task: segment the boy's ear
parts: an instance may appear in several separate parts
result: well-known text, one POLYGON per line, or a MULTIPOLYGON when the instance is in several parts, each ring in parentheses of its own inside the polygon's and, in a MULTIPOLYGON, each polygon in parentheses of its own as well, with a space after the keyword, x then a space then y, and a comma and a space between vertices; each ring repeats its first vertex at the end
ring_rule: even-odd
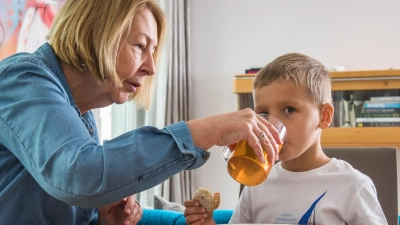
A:
POLYGON ((331 125, 333 118, 334 108, 332 104, 328 103, 327 103, 323 105, 321 109, 321 115, 320 128, 323 129, 327 128, 331 125))

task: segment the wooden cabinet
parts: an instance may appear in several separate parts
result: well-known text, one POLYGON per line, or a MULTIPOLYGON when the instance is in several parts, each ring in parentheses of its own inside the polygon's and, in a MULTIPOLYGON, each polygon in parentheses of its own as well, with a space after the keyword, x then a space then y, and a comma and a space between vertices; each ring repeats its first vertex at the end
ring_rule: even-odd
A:
MULTIPOLYGON (((364 102, 374 98, 387 95, 394 96, 400 96, 400 70, 373 70, 369 71, 355 71, 331 72, 332 82, 332 95, 335 108, 335 120, 333 126, 322 131, 322 147, 333 147, 392 146, 400 148, 400 126, 357 127, 352 120, 350 127, 348 122, 344 123, 343 120, 348 114, 348 109, 344 111, 342 106, 355 99, 357 111, 353 117, 357 118, 361 116, 360 112, 365 110, 363 107, 364 102)), ((234 76, 233 81, 233 92, 237 94, 237 109, 249 108, 253 108, 253 102, 251 93, 254 74, 239 74, 234 76)))

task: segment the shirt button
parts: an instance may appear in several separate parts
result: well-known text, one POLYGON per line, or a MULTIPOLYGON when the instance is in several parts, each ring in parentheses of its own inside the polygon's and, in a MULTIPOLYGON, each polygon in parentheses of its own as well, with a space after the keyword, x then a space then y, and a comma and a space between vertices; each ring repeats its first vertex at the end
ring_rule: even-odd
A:
POLYGON ((203 159, 207 160, 209 158, 209 154, 203 154, 203 159))

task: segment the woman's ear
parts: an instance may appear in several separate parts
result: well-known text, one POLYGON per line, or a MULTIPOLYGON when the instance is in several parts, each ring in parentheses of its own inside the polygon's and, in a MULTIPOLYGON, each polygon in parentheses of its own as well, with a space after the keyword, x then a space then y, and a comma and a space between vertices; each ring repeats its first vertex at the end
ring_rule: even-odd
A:
POLYGON ((321 115, 320 128, 323 129, 327 128, 331 125, 333 118, 334 108, 332 104, 328 103, 327 103, 323 105, 321 109, 321 115))

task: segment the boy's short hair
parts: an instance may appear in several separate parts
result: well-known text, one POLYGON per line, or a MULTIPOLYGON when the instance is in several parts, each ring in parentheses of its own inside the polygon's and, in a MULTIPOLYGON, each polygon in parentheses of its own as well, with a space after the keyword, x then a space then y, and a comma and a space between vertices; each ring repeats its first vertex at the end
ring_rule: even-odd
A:
POLYGON ((257 89, 273 83, 275 81, 292 81, 304 89, 307 95, 308 95, 315 105, 322 105, 326 103, 332 103, 331 88, 331 79, 329 73, 319 61, 303 54, 297 53, 288 53, 277 58, 268 64, 259 71, 254 80, 253 89, 257 89))
MULTIPOLYGON (((153 55, 156 66, 158 63, 162 46, 165 38, 167 26, 166 21, 166 17, 162 10, 154 0, 67 0, 57 14, 53 22, 47 37, 57 57, 69 65, 74 66, 82 71, 87 69, 96 77, 97 81, 101 83, 110 80, 115 82, 117 86, 123 86, 116 71, 116 65, 119 52, 122 45, 121 43, 127 39, 130 31, 133 18, 143 9, 149 9, 155 18, 157 25, 157 32, 158 44, 153 55)), ((139 107, 149 108, 153 97, 154 87, 154 76, 146 76, 142 87, 129 98, 134 98, 139 107)))

